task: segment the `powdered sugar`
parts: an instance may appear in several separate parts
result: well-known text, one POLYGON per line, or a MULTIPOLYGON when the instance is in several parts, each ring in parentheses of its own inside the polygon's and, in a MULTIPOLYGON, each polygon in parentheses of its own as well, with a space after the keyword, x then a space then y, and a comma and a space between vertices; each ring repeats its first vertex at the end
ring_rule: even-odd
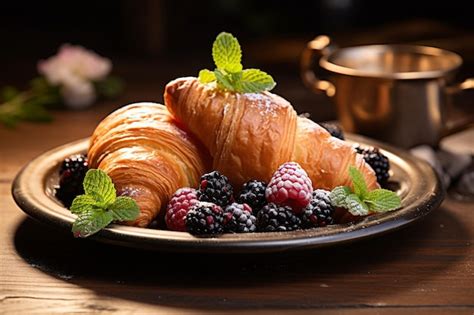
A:
POLYGON ((276 117, 277 113, 276 114, 275 107, 277 106, 273 101, 270 96, 260 93, 247 93, 245 95, 247 99, 251 100, 253 105, 256 105, 258 109, 261 116, 266 116, 271 115, 272 117, 276 117))
POLYGON ((228 103, 227 102, 224 106, 223 114, 226 115, 228 111, 230 108, 230 104, 228 103))

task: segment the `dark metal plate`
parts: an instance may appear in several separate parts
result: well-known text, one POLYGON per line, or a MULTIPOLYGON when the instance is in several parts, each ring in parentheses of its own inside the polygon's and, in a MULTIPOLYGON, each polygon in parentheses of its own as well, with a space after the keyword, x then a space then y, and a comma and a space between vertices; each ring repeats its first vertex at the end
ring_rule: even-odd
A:
MULTIPOLYGON (((130 247, 164 251, 189 252, 220 252, 225 253, 248 252, 264 252, 307 249, 340 244, 363 239, 401 228, 428 214, 439 206, 445 196, 439 180, 429 165, 402 151, 360 136, 348 135, 348 141, 380 147, 390 160, 392 173, 391 180, 402 200, 402 208, 392 212, 373 215, 356 223, 330 226, 322 228, 289 232, 234 234, 227 234, 213 238, 198 238, 187 233, 116 225, 111 225, 90 238, 101 241, 130 247)), ((20 171, 13 184, 12 194, 19 207, 30 216, 40 221, 63 229, 70 230, 75 217, 54 198, 53 187, 57 182, 57 170, 62 160, 69 155, 85 152, 88 146, 88 139, 83 139, 51 150, 34 159, 20 171)))

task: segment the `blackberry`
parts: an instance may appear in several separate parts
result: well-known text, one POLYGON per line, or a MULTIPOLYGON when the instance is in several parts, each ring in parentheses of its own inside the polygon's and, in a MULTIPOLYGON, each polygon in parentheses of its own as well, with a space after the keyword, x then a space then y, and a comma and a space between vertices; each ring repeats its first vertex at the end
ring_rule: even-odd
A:
POLYGON ((258 212, 267 202, 265 196, 265 192, 267 185, 263 181, 252 180, 247 182, 243 185, 242 189, 238 198, 238 203, 245 203, 249 205, 252 209, 254 214, 258 213, 258 212))
POLYGON ((357 145, 356 149, 357 153, 362 154, 366 163, 370 165, 376 174, 378 183, 382 186, 386 185, 387 181, 389 177, 389 171, 390 167, 389 160, 386 156, 381 153, 378 148, 363 148, 357 145))
POLYGON ((233 203, 226 207, 223 216, 223 224, 225 232, 242 233, 255 232, 257 227, 256 226, 256 217, 252 214, 252 210, 249 205, 245 204, 233 203))
POLYGON ((212 235, 219 234, 223 232, 223 212, 221 207, 215 204, 207 202, 199 202, 190 208, 185 218, 186 230, 190 233, 194 235, 212 235))
POLYGON ((87 156, 83 154, 77 154, 75 155, 69 156, 68 158, 64 159, 60 167, 59 171, 59 175, 61 175, 66 171, 70 170, 68 171, 74 172, 78 170, 85 170, 87 172, 88 167, 87 156))
POLYGON ((63 161, 60 167, 59 172, 60 177, 59 181, 59 185, 55 191, 55 195, 66 207, 70 207, 71 204, 74 198, 78 195, 84 194, 84 190, 82 184, 86 173, 88 169, 88 164, 87 157, 82 154, 77 154, 79 155, 74 155, 67 158, 63 161))
POLYGON ((266 232, 287 231, 291 231, 296 230, 301 228, 301 220, 295 215, 290 207, 277 205, 273 203, 269 203, 263 207, 257 215, 257 227, 259 231, 266 232))
POLYGON ((309 204, 303 211, 301 217, 303 229, 304 228, 322 227, 334 223, 334 209, 330 201, 329 196, 329 191, 318 189, 313 191, 311 200, 309 204))
POLYGON ((331 135, 332 136, 338 138, 342 140, 345 140, 344 134, 342 128, 337 124, 333 123, 323 122, 324 123, 319 123, 319 125, 328 131, 331 135))
POLYGON ((199 188, 197 194, 199 201, 205 201, 214 203, 222 207, 224 207, 232 201, 233 197, 233 189, 229 182, 228 178, 217 171, 215 171, 205 174, 201 178, 199 188))

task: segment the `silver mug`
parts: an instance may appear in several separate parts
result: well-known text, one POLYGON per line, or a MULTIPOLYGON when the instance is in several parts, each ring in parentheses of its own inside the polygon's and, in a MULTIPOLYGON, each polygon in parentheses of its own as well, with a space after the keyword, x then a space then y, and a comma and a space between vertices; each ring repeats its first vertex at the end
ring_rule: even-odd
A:
POLYGON ((451 104, 451 96, 464 90, 474 88, 474 77, 457 84, 451 83, 455 73, 462 64, 462 58, 455 53, 434 47, 411 45, 372 45, 338 48, 332 44, 329 37, 322 35, 309 42, 301 57, 301 72, 304 83, 315 92, 323 92, 333 100, 337 107, 339 120, 346 131, 363 134, 406 148, 421 144, 437 145, 443 135, 471 122, 456 123, 449 120, 446 113, 447 106, 451 104), (312 68, 315 60, 319 60, 319 65, 328 75, 327 80, 318 79, 312 68))

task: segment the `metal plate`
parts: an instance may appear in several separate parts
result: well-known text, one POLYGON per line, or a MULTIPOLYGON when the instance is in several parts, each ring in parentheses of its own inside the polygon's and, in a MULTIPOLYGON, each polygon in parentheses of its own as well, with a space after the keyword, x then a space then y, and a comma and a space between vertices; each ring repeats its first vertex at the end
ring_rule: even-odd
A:
MULTIPOLYGON (((402 208, 396 211, 372 215, 356 223, 334 225, 322 228, 289 232, 227 234, 212 238, 198 238, 187 233, 153 229, 124 226, 113 224, 89 238, 130 247, 164 251, 187 252, 220 252, 224 253, 251 252, 268 252, 306 249, 341 244, 374 236, 400 228, 426 215, 439 206, 445 195, 439 180, 429 165, 402 151, 360 136, 348 135, 348 141, 382 148, 382 152, 389 157, 392 172, 391 183, 402 199, 402 208)), ((58 182, 57 170, 63 159, 70 155, 87 151, 88 139, 83 139, 51 150, 34 159, 20 171, 13 184, 12 193, 17 205, 30 216, 40 221, 63 229, 70 230, 75 217, 54 198, 54 185, 58 182)))

